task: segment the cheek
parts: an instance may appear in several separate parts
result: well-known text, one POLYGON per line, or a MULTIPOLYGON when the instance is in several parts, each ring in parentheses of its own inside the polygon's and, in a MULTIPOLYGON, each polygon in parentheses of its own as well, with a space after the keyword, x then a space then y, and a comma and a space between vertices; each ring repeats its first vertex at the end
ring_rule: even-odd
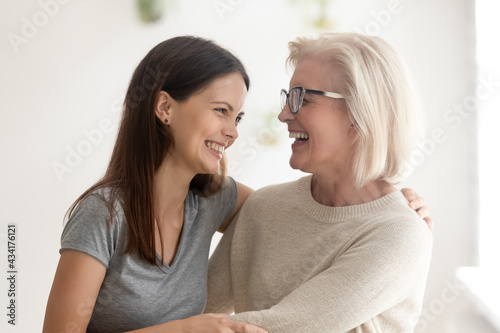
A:
POLYGON ((201 136, 206 136, 209 132, 213 131, 215 121, 214 120, 214 116, 210 117, 210 114, 205 114, 209 112, 205 112, 201 111, 194 114, 190 117, 186 117, 183 121, 181 129, 184 133, 182 134, 192 136, 193 138, 201 136))
POLYGON ((319 154, 323 157, 326 157, 338 154, 342 150, 349 147, 352 141, 349 136, 348 132, 345 128, 341 128, 332 126, 325 126, 324 124, 320 124, 312 134, 310 133, 311 142, 310 143, 315 154, 319 154))
POLYGON ((224 119, 221 117, 215 114, 210 117, 205 117, 202 121, 200 125, 202 127, 208 132, 215 132, 219 131, 223 123, 224 119))
POLYGON ((226 150, 234 144, 235 140, 230 140, 227 145, 225 149, 226 150))

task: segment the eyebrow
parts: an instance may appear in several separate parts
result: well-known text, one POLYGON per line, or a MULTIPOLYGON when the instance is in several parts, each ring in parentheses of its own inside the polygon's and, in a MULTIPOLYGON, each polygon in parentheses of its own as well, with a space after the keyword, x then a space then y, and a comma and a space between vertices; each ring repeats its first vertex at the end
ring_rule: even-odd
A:
POLYGON ((229 103, 221 101, 213 101, 215 102, 211 102, 211 104, 225 104, 232 113, 233 109, 233 108, 229 103))

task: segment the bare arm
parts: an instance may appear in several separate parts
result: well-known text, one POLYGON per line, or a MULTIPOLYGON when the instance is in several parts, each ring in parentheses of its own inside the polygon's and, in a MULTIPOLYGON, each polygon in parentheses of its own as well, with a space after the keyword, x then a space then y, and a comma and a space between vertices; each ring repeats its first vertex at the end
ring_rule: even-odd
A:
MULTIPOLYGON (((64 332, 86 332, 100 288, 105 277, 106 269, 99 261, 79 251, 69 250, 62 253, 49 297, 44 322, 43 333, 64 332)), ((134 331, 139 333, 172 332, 192 332, 203 333, 224 332, 231 333, 236 332, 263 333, 267 331, 256 326, 228 319, 226 314, 206 314, 190 317, 183 320, 177 320, 154 326, 134 331)))
POLYGON ((62 253, 59 262, 50 294, 46 310, 43 331, 45 333, 73 331, 86 331, 98 294, 106 272, 106 268, 99 262, 95 259, 81 252, 70 250, 62 253))

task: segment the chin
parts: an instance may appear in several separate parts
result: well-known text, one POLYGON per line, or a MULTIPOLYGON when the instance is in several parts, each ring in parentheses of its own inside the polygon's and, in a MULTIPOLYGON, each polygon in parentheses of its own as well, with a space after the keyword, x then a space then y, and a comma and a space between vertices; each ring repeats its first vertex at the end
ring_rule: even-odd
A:
POLYGON ((204 172, 202 173, 209 174, 216 174, 218 173, 220 169, 220 165, 219 164, 216 166, 211 166, 204 168, 204 172))
POLYGON ((309 162, 311 161, 302 161, 298 159, 294 159, 293 156, 290 159, 289 164, 291 168, 295 170, 299 170, 305 173, 313 173, 313 171, 311 169, 311 165, 309 162))
POLYGON ((303 164, 304 163, 299 163, 301 162, 296 160, 298 159, 294 159, 293 156, 292 156, 289 161, 289 164, 292 169, 297 170, 302 170, 301 168, 303 164))

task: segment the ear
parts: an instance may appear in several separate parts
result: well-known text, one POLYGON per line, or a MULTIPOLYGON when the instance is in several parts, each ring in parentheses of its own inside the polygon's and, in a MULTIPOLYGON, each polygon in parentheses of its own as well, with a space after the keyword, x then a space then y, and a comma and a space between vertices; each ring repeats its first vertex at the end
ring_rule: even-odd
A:
POLYGON ((155 114, 158 119, 163 123, 170 123, 172 114, 172 105, 174 101, 172 97, 166 92, 164 91, 160 91, 157 96, 155 104, 155 114))
POLYGON ((353 122, 350 127, 348 132, 350 137, 352 138, 356 138, 358 135, 359 134, 358 131, 356 124, 353 122))

